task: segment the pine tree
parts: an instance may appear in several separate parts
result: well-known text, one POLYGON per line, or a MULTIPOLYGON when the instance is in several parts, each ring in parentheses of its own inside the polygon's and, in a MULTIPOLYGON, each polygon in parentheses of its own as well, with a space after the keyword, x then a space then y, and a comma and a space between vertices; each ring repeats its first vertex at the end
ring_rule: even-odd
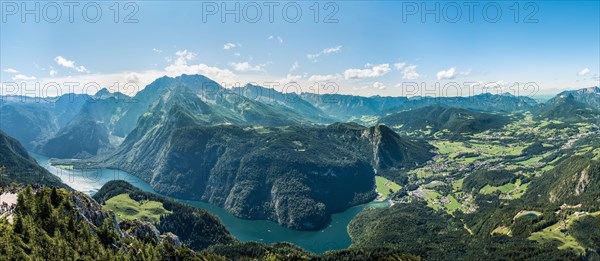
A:
POLYGON ((41 201, 40 210, 40 219, 45 220, 47 220, 50 216, 52 212, 52 205, 49 198, 45 196, 42 193, 41 197, 42 197, 41 201))
POLYGON ((51 202, 54 207, 58 207, 60 204, 62 200, 60 196, 57 191, 57 188, 55 187, 53 187, 51 191, 51 197, 50 195, 51 202))
POLYGON ((22 217, 20 215, 16 215, 15 219, 14 220, 15 222, 13 230, 15 233, 19 234, 23 233, 24 229, 24 226, 22 217))

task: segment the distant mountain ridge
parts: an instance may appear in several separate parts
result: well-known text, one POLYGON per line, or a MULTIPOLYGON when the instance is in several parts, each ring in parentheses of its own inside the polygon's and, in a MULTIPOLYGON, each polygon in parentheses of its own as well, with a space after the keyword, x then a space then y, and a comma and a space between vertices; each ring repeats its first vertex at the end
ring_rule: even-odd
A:
MULTIPOLYGON (((137 93, 133 98, 118 92, 112 93, 106 88, 99 90, 95 95, 75 94, 67 94, 57 97, 37 100, 30 97, 14 96, 3 96, 0 113, 0 128, 21 141, 28 149, 41 152, 44 143, 58 135, 71 121, 75 121, 70 125, 76 125, 83 118, 89 118, 105 127, 108 133, 111 146, 118 146, 123 138, 135 129, 142 115, 152 109, 155 103, 173 93, 177 89, 187 88, 190 100, 196 95, 214 113, 220 113, 219 117, 204 122, 209 125, 225 123, 247 125, 265 125, 274 126, 294 124, 312 125, 319 124, 330 124, 336 121, 353 121, 365 124, 364 117, 376 119, 386 114, 433 105, 440 105, 480 111, 505 111, 524 110, 536 103, 533 99, 508 95, 483 94, 470 97, 389 97, 374 96, 369 97, 335 94, 322 94, 283 92, 251 84, 238 88, 226 89, 204 75, 183 75, 176 77, 160 77, 137 93)), ((83 137, 90 136, 92 140, 83 143, 94 143, 97 138, 93 135, 83 135, 83 137)))
POLYGON ((574 98, 574 100, 588 105, 593 107, 600 108, 600 88, 596 86, 592 87, 584 88, 576 90, 564 91, 560 93, 547 102, 554 103, 556 99, 570 95, 574 98))
POLYGON ((4 96, 0 97, 0 128, 8 134, 20 141, 28 150, 34 150, 39 147, 44 140, 50 138, 73 119, 79 111, 89 96, 84 94, 65 94, 61 96, 50 98, 35 98, 23 96, 4 96))
POLYGON ((311 102, 317 107, 329 114, 343 121, 354 120, 363 116, 383 116, 387 114, 407 110, 436 105, 480 111, 491 112, 511 112, 519 110, 527 110, 533 107, 537 102, 529 97, 515 96, 508 94, 502 94, 496 95, 488 93, 481 94, 468 97, 431 97, 427 96, 405 97, 388 97, 376 96, 368 97, 334 94, 325 94, 319 95, 315 94, 303 93, 302 96, 305 100, 311 102))
POLYGON ((299 114, 311 121, 319 123, 333 123, 336 119, 329 115, 309 102, 303 99, 302 96, 293 92, 286 93, 280 92, 272 88, 268 88, 256 85, 248 84, 243 87, 235 87, 231 90, 250 99, 255 100, 272 105, 283 110, 290 110, 299 114))
POLYGON ((438 105, 434 105, 392 114, 382 117, 379 122, 394 128, 405 130, 430 130, 434 133, 445 129, 455 133, 476 133, 491 129, 500 128, 509 123, 510 119, 505 116, 488 113, 477 112, 464 109, 446 107, 438 105))
POLYGON ((578 101, 576 97, 571 93, 559 95, 543 104, 537 106, 533 111, 541 118, 562 120, 563 121, 597 121, 600 116, 600 108, 578 101))

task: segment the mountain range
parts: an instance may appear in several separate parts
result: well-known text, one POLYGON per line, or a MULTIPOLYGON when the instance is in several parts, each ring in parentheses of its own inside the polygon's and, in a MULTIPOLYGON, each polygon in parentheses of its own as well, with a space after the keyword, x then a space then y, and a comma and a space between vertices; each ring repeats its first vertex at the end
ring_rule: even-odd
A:
POLYGON ((582 92, 566 92, 558 95, 545 103, 540 105, 533 109, 534 113, 536 113, 539 118, 560 120, 570 122, 593 121, 598 121, 600 118, 600 108, 597 103, 597 99, 600 99, 600 94, 596 93, 582 92), (596 99, 591 99, 595 96, 596 99))
POLYGON ((395 129, 412 131, 417 130, 429 130, 433 133, 442 130, 448 130, 455 133, 478 133, 487 130, 500 128, 509 123, 510 119, 505 116, 496 114, 479 112, 458 108, 453 108, 436 105, 434 105, 387 115, 381 118, 379 122, 395 129))
POLYGON ((484 94, 471 97, 367 97, 331 94, 284 93, 256 85, 228 89, 201 75, 183 75, 175 78, 161 77, 132 97, 102 89, 94 95, 65 95, 39 102, 24 100, 19 96, 3 97, 0 113, 0 131, 0 183, 3 187, 18 183, 62 187, 66 189, 37 188, 37 192, 22 192, 13 227, 0 221, 0 234, 20 243, 12 249, 22 255, 47 256, 39 250, 46 246, 94 256, 87 248, 69 248, 77 237, 97 249, 96 258, 123 254, 141 258, 135 248, 143 248, 147 257, 167 253, 170 257, 187 258, 271 259, 362 260, 377 257, 402 259, 425 258, 435 260, 460 259, 595 259, 598 255, 598 221, 600 171, 598 157, 598 87, 564 92, 540 105, 526 97, 484 94), (223 208, 238 218, 270 220, 295 230, 319 230, 327 226, 333 214, 375 199, 382 189, 390 191, 392 207, 365 210, 353 218, 347 228, 353 244, 349 249, 316 255, 288 243, 265 244, 256 242, 239 242, 216 217, 205 210, 185 205, 167 197, 142 191, 123 181, 108 182, 91 198, 69 188, 35 161, 27 150, 55 158, 52 163, 74 167, 122 169, 146 181, 158 193, 177 198, 203 201, 223 208), (117 215, 105 209, 116 199, 129 199, 132 205, 116 205, 118 212, 138 214, 136 207, 151 203, 155 222, 138 219, 117 221, 117 215), (561 245, 563 237, 582 250, 574 252, 561 245), (432 135, 409 135, 410 131, 429 130, 432 135), (435 137, 438 131, 457 134, 453 136, 435 137), (555 239, 548 241, 538 235, 552 235, 555 239), (571 222, 558 230, 554 227, 571 222))
POLYGON ((274 126, 297 125, 315 125, 330 124, 337 121, 352 121, 363 124, 373 124, 378 118, 405 110, 437 105, 486 112, 511 112, 517 110, 528 110, 537 103, 531 98, 503 94, 499 95, 483 94, 467 97, 384 97, 378 96, 366 97, 347 95, 280 92, 273 89, 249 84, 243 87, 227 89, 210 79, 200 75, 183 75, 174 78, 166 77, 159 78, 144 88, 132 98, 118 92, 112 93, 104 88, 94 95, 76 94, 67 94, 57 97, 38 100, 23 96, 3 96, 0 113, 0 128, 23 143, 27 149, 51 156, 86 158, 118 146, 143 121, 142 116, 148 113, 163 113, 175 106, 197 106, 191 109, 196 121, 204 125, 214 125, 225 124, 274 126), (75 127, 89 124, 98 126, 86 128, 80 136, 89 140, 79 140, 84 144, 65 152, 61 152, 46 148, 45 143, 66 142, 75 138, 71 133, 75 127))
POLYGON ((446 129, 459 133, 475 133, 504 126, 511 121, 503 114, 530 109, 543 117, 566 117, 574 111, 588 111, 594 104, 597 87, 565 94, 540 105, 532 99, 504 94, 499 95, 483 94, 470 97, 366 97, 332 94, 284 93, 251 84, 238 88, 228 89, 201 75, 183 75, 178 77, 161 77, 132 97, 102 89, 94 95, 64 95, 46 103, 20 103, 18 97, 7 98, 1 106, 2 128, 23 142, 27 148, 45 155, 62 159, 77 158, 86 160, 65 160, 67 164, 123 169, 147 181, 159 192, 173 196, 204 201, 223 207, 236 216, 251 219, 270 219, 290 228, 312 230, 321 228, 329 221, 330 215, 374 198, 375 175, 385 177, 401 185, 407 183, 409 171, 418 168, 433 157, 433 147, 425 142, 402 136, 384 125, 364 126, 357 123, 334 123, 340 121, 366 122, 362 118, 370 117, 384 124, 413 130, 428 127, 438 130, 446 129))

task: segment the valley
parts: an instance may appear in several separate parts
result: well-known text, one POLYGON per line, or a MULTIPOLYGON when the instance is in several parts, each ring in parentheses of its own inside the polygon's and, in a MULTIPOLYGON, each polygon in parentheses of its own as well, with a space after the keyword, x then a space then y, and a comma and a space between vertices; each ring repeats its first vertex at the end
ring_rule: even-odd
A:
POLYGON ((600 178, 597 168, 600 157, 600 115, 598 109, 579 101, 581 96, 597 95, 598 90, 558 96, 541 105, 522 97, 481 95, 467 100, 452 98, 438 99, 435 105, 430 99, 374 98, 363 107, 355 107, 355 101, 366 97, 335 97, 339 102, 322 106, 306 100, 302 103, 286 103, 289 97, 321 99, 317 96, 272 93, 263 97, 264 88, 252 85, 234 91, 217 86, 210 94, 197 86, 217 84, 203 76, 185 75, 177 78, 162 77, 134 97, 149 107, 146 111, 132 105, 119 104, 106 89, 93 97, 103 102, 83 103, 79 114, 51 137, 37 137, 29 148, 34 164, 43 166, 41 172, 59 179, 62 184, 91 196, 114 215, 122 229, 135 233, 138 226, 149 223, 161 231, 175 234, 194 250, 209 249, 229 256, 231 244, 243 249, 258 242, 261 247, 274 247, 281 242, 288 242, 314 254, 338 254, 359 249, 410 249, 410 253, 429 259, 439 259, 452 241, 458 240, 456 253, 447 252, 446 257, 465 251, 469 255, 476 255, 479 244, 511 245, 519 254, 522 248, 535 248, 533 256, 554 253, 560 255, 597 255, 587 234, 580 234, 578 216, 594 218, 600 206, 596 199, 600 192, 593 186, 600 178), (223 226, 215 231, 215 241, 197 241, 180 226, 190 211, 210 212, 223 226), (336 106, 369 114, 352 116, 353 122, 341 122, 348 115, 334 114, 336 106), (415 233, 421 244, 400 240, 396 233, 415 233), (449 223, 440 242, 431 239, 441 223, 449 223), (119 119, 137 118, 137 124, 120 127, 119 119), (319 117, 305 116, 299 112, 318 113, 319 117), (422 218, 429 221, 402 225, 422 218), (574 207, 557 210, 563 203, 574 207), (489 241, 500 237, 506 242, 489 241), (240 94, 253 94, 254 100, 240 94), (374 106, 384 100, 385 107, 374 106), (83 146, 68 145, 75 141, 83 146), (128 135, 118 134, 129 129, 128 135), (81 119, 96 119, 93 123, 81 119))
MULTIPOLYGON (((257 242, 274 243, 283 241, 293 243, 307 250, 317 253, 333 250, 346 249, 351 243, 350 238, 346 229, 348 224, 355 215, 365 208, 378 208, 387 206, 388 202, 373 202, 352 207, 340 213, 333 214, 330 223, 323 229, 316 231, 301 231, 285 228, 272 221, 258 220, 247 220, 236 217, 224 209, 204 202, 180 199, 174 199, 180 202, 201 209, 205 209, 218 216, 233 236, 243 242, 257 242)), ((106 183, 116 180, 125 181, 143 191, 159 195, 148 183, 126 172, 112 169, 97 169, 84 171, 78 170, 68 170, 57 168, 49 162, 49 158, 36 154, 32 154, 40 164, 62 180, 66 184, 77 190, 82 191, 92 196, 98 192, 106 183)), ((128 205, 118 204, 122 209, 128 205)), ((107 209, 115 210, 112 206, 107 209)), ((121 212, 115 211, 116 215, 121 212)), ((129 204, 133 203, 128 200, 129 204)), ((110 198, 116 200, 122 200, 110 198)))
POLYGON ((211 261, 600 261, 600 1, 478 1, 458 3, 447 1, 67 1, 1 1, 0 48, 0 261, 40 260, 211 261))

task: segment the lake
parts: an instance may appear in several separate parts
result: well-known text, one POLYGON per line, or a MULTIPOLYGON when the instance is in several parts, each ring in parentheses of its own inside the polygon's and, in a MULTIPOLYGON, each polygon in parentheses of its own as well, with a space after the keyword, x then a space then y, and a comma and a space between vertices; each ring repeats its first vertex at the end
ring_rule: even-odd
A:
MULTIPOLYGON (((353 207, 341 213, 333 214, 331 223, 324 229, 317 231, 298 231, 285 228, 272 221, 262 220, 248 220, 237 218, 222 208, 204 202, 176 199, 180 202, 210 211, 219 217, 231 233, 241 241, 256 241, 269 243, 276 242, 289 242, 316 253, 321 253, 326 251, 346 248, 352 243, 347 231, 347 226, 353 217, 367 207, 389 207, 389 202, 373 202, 353 207)), ((59 168, 51 165, 47 157, 29 152, 40 164, 61 179, 64 183, 77 190, 93 196, 104 184, 112 180, 124 180, 145 191, 159 194, 146 182, 124 171, 115 169, 74 170, 59 168)))

